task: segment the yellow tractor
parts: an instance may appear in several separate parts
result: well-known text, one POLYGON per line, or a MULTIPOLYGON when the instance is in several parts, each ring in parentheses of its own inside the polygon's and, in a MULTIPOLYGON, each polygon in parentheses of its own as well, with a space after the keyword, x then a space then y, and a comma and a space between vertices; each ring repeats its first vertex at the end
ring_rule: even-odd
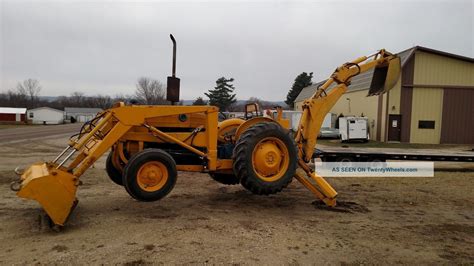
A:
MULTIPOLYGON (((346 92, 352 78, 370 69, 375 68, 369 95, 378 95, 391 89, 397 81, 400 71, 400 58, 382 49, 371 56, 362 57, 338 67, 331 76, 303 105, 303 114, 293 139, 288 130, 288 121, 282 118, 282 112, 279 108, 275 118, 259 116, 258 107, 248 107, 247 119, 233 118, 218 122, 219 109, 213 106, 160 106, 126 105, 121 102, 100 113, 93 119, 83 125, 79 133, 71 137, 67 147, 52 161, 36 163, 21 171, 16 171, 20 178, 10 185, 19 197, 33 199, 40 203, 55 226, 62 227, 77 203, 76 190, 81 183, 79 179, 90 166, 105 153, 110 150, 106 163, 107 173, 113 182, 124 187, 131 197, 140 201, 156 201, 166 196, 175 186, 178 171, 206 172, 217 182, 225 184, 240 184, 253 193, 261 195, 273 194, 281 191, 295 178, 329 206, 335 206, 337 193, 326 181, 308 166, 313 154, 318 133, 325 116, 341 96, 346 92)), ((171 34, 173 45, 173 73, 167 84, 167 100, 173 103, 179 101, 179 79, 175 75, 176 43, 171 34)))

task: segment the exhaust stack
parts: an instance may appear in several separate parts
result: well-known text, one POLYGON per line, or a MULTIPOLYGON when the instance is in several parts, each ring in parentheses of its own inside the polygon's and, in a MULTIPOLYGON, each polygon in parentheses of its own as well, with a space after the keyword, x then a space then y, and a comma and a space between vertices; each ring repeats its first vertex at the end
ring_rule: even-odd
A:
POLYGON ((167 79, 167 91, 166 100, 171 102, 172 105, 179 101, 180 83, 180 79, 176 77, 176 41, 173 35, 171 34, 170 33, 170 37, 173 43, 173 50, 172 71, 172 76, 168 76, 167 79))

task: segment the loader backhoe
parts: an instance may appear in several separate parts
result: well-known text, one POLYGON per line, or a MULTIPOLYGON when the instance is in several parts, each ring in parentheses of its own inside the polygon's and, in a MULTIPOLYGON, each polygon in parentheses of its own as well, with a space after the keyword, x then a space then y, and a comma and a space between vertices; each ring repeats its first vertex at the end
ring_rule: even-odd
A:
MULTIPOLYGON (((54 225, 58 227, 63 226, 77 203, 76 190, 81 183, 80 178, 89 167, 108 151, 106 170, 111 180, 118 185, 123 186, 130 196, 139 201, 156 201, 166 196, 175 186, 178 171, 206 172, 215 180, 224 184, 240 184, 253 193, 261 195, 273 194, 281 191, 295 178, 329 206, 335 206, 337 193, 326 181, 308 166, 315 148, 317 135, 325 116, 336 102, 347 90, 352 78, 375 67, 369 95, 379 95, 391 89, 397 81, 400 71, 400 59, 395 55, 381 50, 371 56, 358 58, 337 68, 331 76, 303 105, 303 113, 294 139, 288 132, 288 120, 283 119, 279 107, 276 118, 257 116, 246 119, 233 118, 218 122, 218 108, 213 106, 174 106, 127 105, 121 102, 100 113, 93 119, 83 125, 79 133, 71 137, 67 146, 53 161, 36 163, 22 171, 16 170, 20 178, 11 184, 11 188, 22 198, 33 199, 39 202, 54 225)), ((175 75, 176 43, 171 34, 173 45, 173 75, 168 78, 167 99, 173 103, 179 100, 179 79, 175 75)))

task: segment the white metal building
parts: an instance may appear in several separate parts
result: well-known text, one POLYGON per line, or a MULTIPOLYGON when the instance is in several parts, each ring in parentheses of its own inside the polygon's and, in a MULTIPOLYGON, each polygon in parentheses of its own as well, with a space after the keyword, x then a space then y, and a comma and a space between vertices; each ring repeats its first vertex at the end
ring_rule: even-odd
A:
POLYGON ((31 109, 27 111, 27 119, 30 120, 32 124, 59 124, 63 123, 64 119, 64 112, 60 110, 55 109, 48 107, 38 107, 40 108, 31 109))
POLYGON ((98 108, 91 108, 71 107, 65 107, 64 114, 65 112, 65 119, 73 122, 86 122, 92 120, 96 115, 98 113, 102 111, 102 109, 98 108))

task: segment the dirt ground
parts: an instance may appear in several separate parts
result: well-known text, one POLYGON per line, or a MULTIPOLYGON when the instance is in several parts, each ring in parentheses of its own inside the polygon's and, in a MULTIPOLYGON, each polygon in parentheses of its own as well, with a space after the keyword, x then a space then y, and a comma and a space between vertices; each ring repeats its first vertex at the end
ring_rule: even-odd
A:
POLYGON ((285 264, 369 264, 400 263, 405 264, 474 263, 474 172, 437 172, 433 178, 327 178, 339 192, 340 211, 330 211, 315 203, 313 196, 295 180, 280 194, 269 196, 254 196, 240 186, 223 186, 211 180, 207 174, 179 173, 177 185, 170 195, 161 201, 148 203, 134 201, 123 188, 110 182, 104 170, 104 157, 82 177, 84 184, 78 190, 79 204, 63 231, 58 233, 40 229, 38 218, 41 212, 38 203, 18 198, 8 187, 14 176, 12 169, 19 165, 25 166, 39 160, 51 160, 66 144, 65 137, 0 143, 0 264, 64 263, 87 264, 115 264, 180 263, 285 264))

